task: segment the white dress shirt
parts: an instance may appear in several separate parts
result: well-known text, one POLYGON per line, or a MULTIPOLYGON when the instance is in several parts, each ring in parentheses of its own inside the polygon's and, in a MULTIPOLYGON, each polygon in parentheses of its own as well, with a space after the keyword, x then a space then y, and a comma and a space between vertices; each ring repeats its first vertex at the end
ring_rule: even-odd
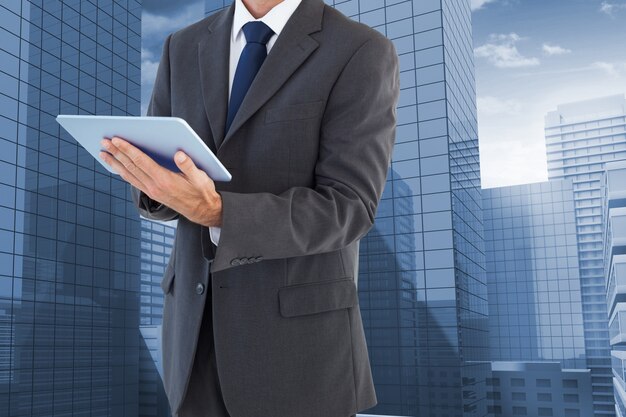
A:
MULTIPOLYGON (((290 17, 302 0, 283 0, 268 11, 265 15, 258 19, 253 16, 245 6, 241 0, 235 0, 235 8, 232 28, 231 32, 229 78, 229 100, 236 68, 241 54, 246 43, 245 35, 241 29, 248 21, 262 21, 272 29, 274 33, 270 38, 266 45, 268 54, 280 33, 290 17)), ((212 242, 217 245, 220 237, 221 227, 209 227, 210 235, 212 242)))

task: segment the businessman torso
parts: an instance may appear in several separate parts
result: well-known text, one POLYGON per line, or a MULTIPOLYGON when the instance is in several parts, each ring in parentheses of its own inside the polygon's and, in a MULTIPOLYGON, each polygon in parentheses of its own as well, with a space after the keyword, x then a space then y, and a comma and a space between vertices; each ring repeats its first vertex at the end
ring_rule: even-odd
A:
MULTIPOLYGON (((229 104, 235 74, 241 55, 246 44, 246 38, 243 29, 243 27, 247 22, 257 20, 249 11, 244 4, 242 0, 234 0, 235 7, 230 39, 229 78, 229 104)), ((276 40, 282 31, 284 26, 302 0, 282 0, 258 20, 263 21, 274 33, 270 37, 266 45, 266 52, 270 52, 276 40)), ((217 245, 220 237, 221 227, 209 227, 212 242, 217 245)))
POLYGON ((133 198, 143 216, 159 219, 179 218, 173 253, 161 284, 164 291, 163 344, 164 384, 174 412, 185 394, 204 304, 212 302, 216 360, 225 404, 234 417, 345 417, 377 404, 356 291, 359 240, 370 229, 385 182, 395 135, 395 111, 399 90, 398 58, 392 43, 375 30, 351 20, 319 0, 302 0, 281 32, 250 87, 226 135, 224 131, 228 99, 229 39, 235 4, 167 37, 148 114, 185 118, 234 176, 231 182, 215 184, 223 199, 223 219, 218 247, 211 243, 208 229, 191 222, 165 206, 155 211, 149 198, 133 188, 133 198), (206 285, 212 285, 212 300, 206 300, 206 285))

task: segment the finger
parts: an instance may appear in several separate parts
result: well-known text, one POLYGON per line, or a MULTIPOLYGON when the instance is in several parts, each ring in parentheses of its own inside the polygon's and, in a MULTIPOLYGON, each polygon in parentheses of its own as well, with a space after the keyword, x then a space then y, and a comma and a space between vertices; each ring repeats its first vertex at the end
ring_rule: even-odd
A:
POLYGON ((101 151, 99 155, 113 170, 115 172, 127 182, 145 192, 145 185, 131 173, 116 159, 110 154, 106 152, 101 151))
POLYGON ((143 172, 151 179, 166 170, 162 167, 142 151, 130 143, 118 137, 113 137, 111 142, 123 155, 127 157, 130 162, 143 172))
POLYGON ((127 182, 139 189, 145 193, 146 191, 145 185, 131 173, 115 158, 110 154, 106 152, 102 151, 99 154, 100 158, 106 162, 111 168, 127 182))
MULTIPOLYGON (((148 186, 153 186, 153 176, 146 172, 134 163, 132 159, 120 148, 121 143, 116 140, 118 138, 113 138, 113 140, 109 140, 105 139, 101 141, 101 145, 118 161, 124 166, 126 170, 145 185, 148 186)), ((128 142, 124 141, 123 142, 128 144, 128 142)), ((139 151, 144 155, 143 152, 139 151)))
POLYGON ((190 157, 186 155, 183 151, 178 151, 175 155, 174 159, 177 166, 185 176, 195 183, 199 184, 204 182, 207 176, 203 171, 198 169, 190 157))

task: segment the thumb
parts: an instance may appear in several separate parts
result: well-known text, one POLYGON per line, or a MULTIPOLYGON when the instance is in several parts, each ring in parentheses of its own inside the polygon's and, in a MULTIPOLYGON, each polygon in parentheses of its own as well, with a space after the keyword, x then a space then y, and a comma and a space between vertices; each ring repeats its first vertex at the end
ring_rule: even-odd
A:
POLYGON ((192 179, 196 178, 198 171, 195 165, 189 156, 188 156, 182 151, 178 151, 175 155, 174 159, 177 166, 186 176, 192 179))

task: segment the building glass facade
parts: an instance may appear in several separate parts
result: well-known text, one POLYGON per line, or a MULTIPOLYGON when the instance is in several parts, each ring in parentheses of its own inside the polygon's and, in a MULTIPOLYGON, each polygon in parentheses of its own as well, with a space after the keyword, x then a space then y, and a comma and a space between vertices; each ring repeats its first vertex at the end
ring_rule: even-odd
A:
POLYGON ((176 222, 159 222, 141 218, 141 302, 140 321, 141 325, 160 325, 162 321, 163 298, 164 296, 163 292, 159 285, 161 281, 173 247, 173 241, 176 228, 176 222))
POLYGON ((140 108, 141 4, 135 0, 115 1, 107 0, 0 1, 0 172, 0 367, 0 416, 138 416, 140 223, 125 182, 109 174, 56 123, 55 116, 61 114, 139 115, 140 108))
POLYGON ((573 186, 572 179, 566 179, 483 190, 489 309, 490 355, 492 362, 492 379, 489 384, 490 411, 496 416, 530 415, 537 416, 592 416, 591 375, 586 362, 579 270, 573 186))
MULTIPOLYGON (((351 18, 371 26, 393 41, 400 59, 400 96, 397 111, 396 143, 386 185, 372 230, 361 240, 358 284, 359 298, 378 401, 368 413, 410 416, 487 416, 486 387, 485 382, 491 369, 488 360, 488 313, 482 218, 470 0, 429 0, 409 1, 357 0, 339 1, 327 0, 326 3, 351 18)), ((211 14, 232 3, 224 0, 206 0, 205 13, 211 14)))
POLYGON ((548 113, 545 118, 546 147, 549 179, 569 179, 573 181, 583 313, 583 318, 587 366, 591 371, 593 390, 594 416, 615 416, 605 285, 602 234, 602 198, 601 189, 604 164, 611 161, 626 159, 626 100, 622 94, 595 99, 559 105, 556 110, 548 113))
POLYGON ((175 231, 176 221, 170 222, 159 222, 141 218, 141 253, 140 322, 141 342, 140 347, 139 378, 139 417, 169 417, 171 413, 169 405, 162 382, 162 361, 161 328, 164 296, 160 284, 172 250, 175 231))
POLYGON ((611 348, 611 358, 613 375, 614 393, 616 405, 615 410, 618 417, 626 416, 626 160, 617 162, 610 162, 605 165, 605 172, 603 177, 604 239, 604 258, 606 285, 606 296, 609 321, 609 333, 611 348))
POLYGON ((490 360, 495 361, 545 361, 560 362, 563 368, 586 369, 586 364, 576 231, 576 223, 572 179, 488 189, 483 190, 485 235, 489 300, 490 360))
POLYGON ((591 372, 587 369, 562 369, 559 362, 492 362, 492 378, 488 379, 489 392, 488 397, 493 403, 492 409, 494 417, 531 416, 566 417, 587 417, 593 415, 593 408, 591 398, 591 372))

